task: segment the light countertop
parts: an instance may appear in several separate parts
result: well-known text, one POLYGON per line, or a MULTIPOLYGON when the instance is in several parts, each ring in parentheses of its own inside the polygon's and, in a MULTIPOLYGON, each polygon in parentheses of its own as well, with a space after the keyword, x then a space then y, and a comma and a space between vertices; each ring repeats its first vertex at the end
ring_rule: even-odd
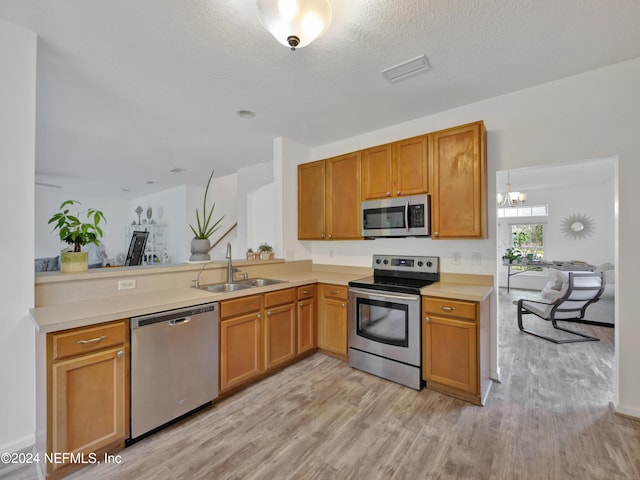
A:
MULTIPOLYGON (((143 293, 133 293, 63 304, 38 307, 31 310, 37 331, 41 333, 48 333, 110 321, 214 302, 244 296, 264 293, 285 288, 290 288, 313 283, 326 283, 347 286, 348 282, 363 277, 362 272, 356 273, 334 272, 323 269, 294 273, 287 273, 279 275, 269 275, 269 277, 287 282, 263 287, 258 287, 225 293, 214 293, 204 290, 183 287, 159 290, 143 293)), ((421 292, 424 295, 475 301, 482 301, 494 290, 491 286, 449 282, 441 282, 424 288, 421 292)))

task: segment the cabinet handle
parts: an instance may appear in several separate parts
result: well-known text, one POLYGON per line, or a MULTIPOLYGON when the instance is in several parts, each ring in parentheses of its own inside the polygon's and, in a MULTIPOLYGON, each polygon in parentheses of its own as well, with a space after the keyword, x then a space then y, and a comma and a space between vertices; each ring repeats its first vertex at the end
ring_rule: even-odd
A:
POLYGON ((425 316, 425 321, 426 323, 430 323, 431 320, 429 316, 425 316))
POLYGON ((342 303, 341 306, 343 308, 345 308, 345 303, 342 303))
POLYGON ((269 311, 266 312, 266 313, 269 318, 271 316, 271 312, 269 311))
POLYGON ((324 231, 321 235, 321 238, 325 238, 325 236, 324 231))
POLYGON ((335 290, 331 290, 330 293, 334 295, 336 295, 340 292, 336 290, 335 290))
POLYGON ((398 196, 401 195, 401 191, 399 190, 397 190, 397 194, 398 196))
POLYGON ((440 306, 440 308, 441 310, 450 312, 455 310, 455 307, 447 306, 440 306))
POLYGON ((261 319, 261 315, 259 312, 257 315, 257 319, 261 319))
POLYGON ((87 340, 81 340, 77 341, 77 344, 82 345, 94 343, 97 343, 101 341, 106 339, 108 337, 103 335, 99 337, 87 340))
POLYGON ((439 237, 439 232, 434 232, 433 235, 435 237, 439 237))
POLYGON ((117 352, 116 356, 119 358, 125 357, 124 356, 125 352, 122 350, 121 350, 117 352))
POLYGON ((305 295, 309 294, 310 293, 306 290, 304 290, 303 293, 305 295))
POLYGON ((331 239, 332 238, 332 234, 329 234, 329 237, 327 238, 331 239))
POLYGON ((390 191, 386 192, 386 196, 388 197, 392 194, 389 192, 390 191))

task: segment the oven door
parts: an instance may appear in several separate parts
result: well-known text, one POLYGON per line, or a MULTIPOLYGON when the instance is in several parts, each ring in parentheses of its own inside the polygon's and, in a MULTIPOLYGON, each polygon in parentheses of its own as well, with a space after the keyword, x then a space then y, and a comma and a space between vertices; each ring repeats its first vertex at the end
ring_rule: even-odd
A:
POLYGON ((386 358, 416 366, 421 366, 420 295, 401 294, 355 288, 349 288, 349 347, 386 358))

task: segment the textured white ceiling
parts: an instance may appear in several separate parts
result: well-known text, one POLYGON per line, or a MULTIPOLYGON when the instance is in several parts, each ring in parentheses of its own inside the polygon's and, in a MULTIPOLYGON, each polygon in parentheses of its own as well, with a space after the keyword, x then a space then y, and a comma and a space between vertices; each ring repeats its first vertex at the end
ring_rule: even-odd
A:
POLYGON ((640 1, 631 0, 333 0, 333 22, 326 34, 308 47, 291 53, 263 29, 257 17, 254 0, 0 0, 0 18, 39 33, 38 49, 36 173, 42 175, 97 179, 140 193, 184 183, 203 184, 211 167, 221 176, 271 158, 273 138, 283 136, 312 147, 498 95, 640 56, 640 1), (433 69, 392 85, 383 78, 380 71, 424 53, 433 69), (256 117, 247 121, 235 115, 240 108, 256 111, 256 117), (179 175, 168 172, 177 166, 187 170, 179 175), (154 187, 146 186, 147 179, 158 182, 154 187))

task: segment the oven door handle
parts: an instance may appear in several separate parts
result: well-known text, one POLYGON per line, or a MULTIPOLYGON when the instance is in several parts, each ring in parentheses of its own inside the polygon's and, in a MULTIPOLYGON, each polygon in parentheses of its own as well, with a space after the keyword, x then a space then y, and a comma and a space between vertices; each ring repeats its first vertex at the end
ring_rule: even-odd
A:
POLYGON ((394 293, 374 291, 361 289, 357 288, 349 288, 349 293, 361 294, 365 295, 369 297, 378 297, 386 299, 393 299, 411 301, 419 301, 420 297, 419 295, 414 295, 410 296, 404 295, 399 295, 394 293))

